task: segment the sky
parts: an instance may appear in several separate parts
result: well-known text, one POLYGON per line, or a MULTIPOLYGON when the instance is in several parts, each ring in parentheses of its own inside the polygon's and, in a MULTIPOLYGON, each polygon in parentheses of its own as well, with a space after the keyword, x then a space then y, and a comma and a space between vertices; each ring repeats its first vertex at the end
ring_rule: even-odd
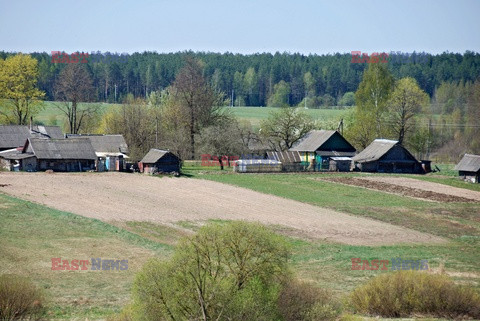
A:
POLYGON ((408 1, 368 0, 343 1, 301 0, 215 0, 211 1, 191 0, 138 0, 134 1, 116 0, 41 1, 37 0, 0 0, 0 50, 26 53, 60 51, 70 53, 78 51, 89 52, 93 51, 127 53, 153 51, 161 53, 183 51, 229 52, 247 54, 262 52, 284 52, 309 54, 348 53, 358 51, 364 53, 400 51, 405 52, 425 52, 436 54, 448 51, 463 53, 468 50, 480 53, 480 0, 422 0, 408 1))

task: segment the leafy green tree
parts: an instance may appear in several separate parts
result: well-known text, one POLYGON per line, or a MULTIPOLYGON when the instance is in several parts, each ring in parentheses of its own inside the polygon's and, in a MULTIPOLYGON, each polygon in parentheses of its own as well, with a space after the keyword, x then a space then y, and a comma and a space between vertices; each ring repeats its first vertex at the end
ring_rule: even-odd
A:
POLYGON ((35 116, 43 107, 40 100, 44 98, 45 93, 37 88, 37 83, 39 75, 38 65, 38 61, 29 55, 17 54, 17 55, 8 57, 4 60, 0 60, 0 99, 3 100, 0 110, 0 114, 4 117, 6 122, 20 125, 24 125, 28 123, 30 117, 35 116))
POLYGON ((288 260, 290 254, 289 249, 284 239, 258 224, 239 222, 231 222, 223 225, 208 225, 200 229, 196 235, 185 239, 177 246, 173 257, 170 261, 162 262, 156 259, 150 260, 137 275, 133 287, 133 295, 135 310, 147 320, 272 320, 280 318, 276 304, 282 281, 289 275, 288 260))
POLYGON ((385 114, 390 96, 393 89, 394 79, 390 72, 385 64, 376 63, 378 64, 370 64, 368 68, 364 73, 363 78, 355 95, 356 108, 355 111, 355 122, 349 130, 351 131, 350 136, 354 144, 356 144, 364 148, 374 139, 383 137, 386 133, 388 127, 383 123, 385 114))
POLYGON ((338 105, 343 106, 354 106, 355 104, 355 93, 353 92, 346 92, 339 101, 338 105))
POLYGON ((388 103, 388 114, 392 132, 395 134, 400 144, 404 142, 406 134, 410 132, 412 128, 414 119, 413 117, 425 107, 426 107, 429 102, 429 97, 424 91, 420 89, 415 79, 409 77, 401 79, 395 84, 395 88, 388 103))
POLYGON ((275 84, 273 93, 268 100, 268 106, 273 107, 284 107, 289 106, 289 101, 290 87, 288 83, 282 80, 279 83, 275 84))
POLYGON ((280 151, 287 150, 290 148, 306 134, 315 127, 313 119, 300 108, 283 107, 279 110, 271 112, 266 120, 262 121, 260 127, 260 133, 262 137, 266 139, 273 149, 280 151))
POLYGON ((476 81, 472 87, 471 87, 467 102, 467 110, 466 114, 467 118, 466 124, 467 122, 466 136, 469 143, 469 152, 473 153, 480 154, 480 129, 479 125, 480 115, 480 79, 476 81))

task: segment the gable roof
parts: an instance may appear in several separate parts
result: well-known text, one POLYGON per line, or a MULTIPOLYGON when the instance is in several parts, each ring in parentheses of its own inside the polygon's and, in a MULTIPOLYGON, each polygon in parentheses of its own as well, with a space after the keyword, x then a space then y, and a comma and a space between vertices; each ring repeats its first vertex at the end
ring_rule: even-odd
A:
POLYGON ((455 170, 471 172, 476 172, 480 171, 480 155, 466 154, 464 156, 459 163, 455 166, 455 170))
POLYGON ((128 154, 128 147, 123 135, 81 135, 67 134, 67 138, 81 138, 90 140, 91 143, 96 153, 117 153, 128 154))
POLYGON ((150 150, 144 157, 141 161, 143 163, 155 163, 160 159, 166 155, 169 154, 171 154, 177 158, 179 158, 178 157, 169 151, 165 150, 154 149, 150 149, 150 150))
POLYGON ((383 139, 376 139, 361 152, 352 158, 355 162, 369 162, 378 160, 388 152, 393 147, 398 144, 398 141, 383 139))
POLYGON ((96 156, 95 152, 89 140, 83 139, 49 139, 29 138, 23 149, 23 153, 29 152, 33 152, 37 159, 64 159, 95 160, 96 156))
POLYGON ((343 140, 351 151, 351 152, 355 152, 355 148, 337 131, 333 130, 312 130, 305 135, 303 139, 296 144, 288 150, 292 151, 307 152, 315 152, 320 148, 329 140, 334 136, 338 135, 339 138, 343 140))
POLYGON ((28 138, 38 137, 39 138, 63 138, 63 134, 59 126, 32 126, 32 130, 29 129, 28 126, 22 125, 0 125, 0 149, 9 148, 14 148, 18 147, 23 146, 28 138))
POLYGON ((273 151, 268 151, 267 154, 267 158, 271 160, 274 160, 279 161, 286 164, 293 163, 299 163, 302 161, 299 152, 293 151, 285 151, 281 152, 273 151))

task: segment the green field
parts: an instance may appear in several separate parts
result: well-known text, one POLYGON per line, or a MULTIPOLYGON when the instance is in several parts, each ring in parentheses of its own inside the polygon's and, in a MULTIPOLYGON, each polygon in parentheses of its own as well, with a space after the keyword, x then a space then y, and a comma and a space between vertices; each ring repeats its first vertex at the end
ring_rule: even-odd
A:
MULTIPOLYGON (((260 122, 268 117, 268 115, 271 111, 278 110, 278 108, 268 107, 225 107, 225 110, 230 110, 240 120, 248 120, 255 128, 259 126, 260 122)), ((34 120, 45 125, 54 125, 63 126, 64 114, 55 106, 61 104, 60 102, 45 101, 44 104, 44 109, 36 116, 34 120)), ((306 113, 310 115, 313 119, 321 121, 338 121, 345 112, 345 110, 337 109, 306 109, 306 113)), ((112 107, 119 106, 121 105, 102 103, 93 103, 101 106, 99 110, 104 111, 112 107)))
MULTIPOLYGON (((146 222, 126 222, 113 225, 69 213, 63 212, 0 194, 0 247, 2 251, 0 258, 0 273, 14 273, 28 276, 39 286, 45 289, 50 299, 49 317, 64 319, 100 319, 118 310, 128 302, 134 275, 148 258, 154 256, 165 258, 169 257, 177 241, 190 230, 194 231, 199 227, 196 222, 181 222, 169 227, 146 222), (93 255, 97 257, 129 260, 128 271, 51 271, 51 258, 88 259, 93 255)), ((356 246, 339 244, 325 241, 299 238, 286 227, 272 226, 274 230, 286 236, 293 248, 292 264, 299 277, 315 282, 319 286, 331 289, 340 298, 345 297, 354 287, 383 271, 351 271, 351 258, 390 260, 397 257, 408 259, 427 259, 433 270, 444 269, 457 281, 480 289, 480 203, 435 203, 317 180, 321 174, 235 174, 229 171, 206 171, 202 168, 191 167, 184 172, 193 179, 207 179, 243 187, 360 216, 367 217, 443 237, 449 241, 441 245, 356 246)), ((437 175, 421 176, 451 185, 449 177, 437 175)))

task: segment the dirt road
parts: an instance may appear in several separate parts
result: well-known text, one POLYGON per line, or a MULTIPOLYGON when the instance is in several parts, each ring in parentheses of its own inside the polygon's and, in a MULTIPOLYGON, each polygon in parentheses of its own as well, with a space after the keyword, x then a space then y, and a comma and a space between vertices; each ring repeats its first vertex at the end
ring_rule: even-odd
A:
POLYGON ((139 174, 111 173, 0 173, 0 192, 46 205, 50 207, 105 221, 148 221, 164 224, 169 224, 181 221, 204 221, 210 219, 239 220, 257 221, 266 224, 277 224, 298 230, 300 234, 310 237, 348 244, 359 245, 383 245, 401 243, 433 243, 444 242, 441 238, 374 220, 353 216, 327 209, 212 181, 184 178, 152 177, 139 174))

